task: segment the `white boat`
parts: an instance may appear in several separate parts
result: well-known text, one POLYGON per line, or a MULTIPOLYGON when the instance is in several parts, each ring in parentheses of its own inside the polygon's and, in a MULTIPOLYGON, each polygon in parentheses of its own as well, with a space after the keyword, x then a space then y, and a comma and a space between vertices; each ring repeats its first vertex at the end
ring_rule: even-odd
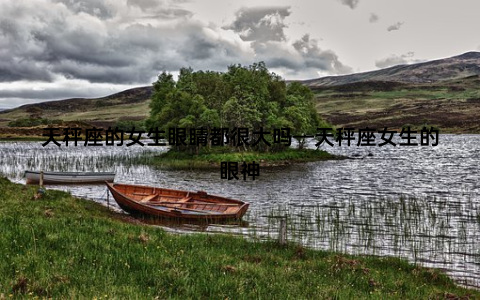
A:
MULTIPOLYGON (((111 172, 43 172, 43 184, 56 184, 89 183, 104 183, 105 181, 110 182, 114 182, 115 173, 111 172)), ((27 184, 39 183, 40 177, 41 172, 37 171, 25 171, 25 175, 27 184)))

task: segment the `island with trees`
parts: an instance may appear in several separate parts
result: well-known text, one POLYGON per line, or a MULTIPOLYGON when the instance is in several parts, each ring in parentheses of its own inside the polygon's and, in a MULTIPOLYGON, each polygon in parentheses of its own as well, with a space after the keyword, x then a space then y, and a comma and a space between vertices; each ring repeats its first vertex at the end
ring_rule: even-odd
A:
POLYGON ((145 123, 146 128, 155 128, 164 133, 172 147, 168 152, 156 157, 155 163, 183 167, 202 167, 217 166, 224 161, 255 161, 263 165, 272 166, 286 164, 293 162, 332 159, 337 157, 317 149, 306 149, 307 137, 315 137, 318 128, 332 128, 332 126, 318 115, 314 101, 314 95, 309 88, 297 82, 286 83, 281 77, 271 72, 260 62, 247 67, 239 65, 231 65, 225 73, 210 71, 194 71, 190 68, 182 68, 176 81, 170 73, 162 72, 153 85, 154 89, 150 105, 150 114, 145 123))

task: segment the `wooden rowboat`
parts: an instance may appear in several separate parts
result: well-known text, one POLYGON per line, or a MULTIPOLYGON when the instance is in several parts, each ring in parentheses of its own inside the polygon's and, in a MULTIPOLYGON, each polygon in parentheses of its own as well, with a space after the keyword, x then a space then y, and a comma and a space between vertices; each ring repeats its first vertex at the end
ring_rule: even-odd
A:
MULTIPOLYGON (((113 182, 116 173, 108 172, 43 172, 43 183, 48 184, 71 184, 75 183, 79 184, 84 183, 103 183, 106 181, 113 182)), ((34 183, 38 183, 40 180, 40 176, 41 172, 35 171, 25 171, 26 182, 29 184, 34 183)))
POLYGON ((205 191, 192 192, 137 185, 115 184, 107 182, 107 186, 112 194, 115 200, 122 209, 132 214, 137 214, 162 218, 171 218, 181 220, 190 220, 216 221, 237 220, 241 219, 249 207, 248 203, 237 200, 207 194, 205 191))

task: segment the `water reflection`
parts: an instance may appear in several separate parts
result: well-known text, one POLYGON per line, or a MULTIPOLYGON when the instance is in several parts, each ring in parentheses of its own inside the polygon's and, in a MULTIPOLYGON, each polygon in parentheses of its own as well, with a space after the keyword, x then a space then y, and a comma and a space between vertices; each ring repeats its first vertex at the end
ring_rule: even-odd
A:
MULTIPOLYGON (((152 156, 167 149, 160 147, 58 147, 51 145, 43 148, 40 142, 18 142, 0 143, 0 172, 17 182, 24 182, 23 171, 27 169, 55 171, 117 171, 116 182, 151 185, 184 190, 205 190, 210 193, 250 202, 250 210, 244 218, 250 226, 217 226, 199 227, 188 225, 166 226, 172 231, 223 231, 262 238, 275 236, 278 231, 278 219, 271 216, 288 216, 288 237, 313 247, 356 253, 401 256, 428 266, 442 268, 462 282, 480 287, 480 204, 478 200, 479 184, 480 141, 477 135, 441 135, 438 147, 404 147, 400 146, 370 147, 322 147, 333 153, 362 159, 353 159, 307 163, 260 170, 260 175, 255 181, 249 180, 228 181, 220 179, 220 170, 180 171, 169 170, 148 166, 148 161, 139 165, 137 160, 139 156, 152 156)), ((50 187, 69 191, 74 195, 106 204, 107 192, 103 185, 91 186, 56 186, 50 187)), ((119 209, 110 196, 110 205, 115 209, 119 209)))

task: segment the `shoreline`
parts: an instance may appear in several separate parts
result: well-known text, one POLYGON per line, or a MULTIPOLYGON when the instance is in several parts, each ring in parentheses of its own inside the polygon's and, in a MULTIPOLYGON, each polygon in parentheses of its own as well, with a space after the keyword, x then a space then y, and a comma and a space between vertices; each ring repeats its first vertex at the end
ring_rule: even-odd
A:
POLYGON ((355 297, 408 298, 480 297, 480 292, 455 285, 453 280, 438 270, 419 267, 401 259, 389 257, 357 256, 306 248, 292 243, 282 246, 273 241, 258 241, 230 235, 202 234, 175 235, 112 211, 97 203, 73 197, 65 192, 50 190, 39 200, 31 200, 38 187, 14 184, 5 178, 0 178, 0 186, 4 192, 0 197, 2 204, 0 211, 0 246, 6 258, 0 262, 0 294, 16 296, 73 298, 80 297, 137 298, 203 297, 210 298, 267 297, 326 298, 330 297, 345 298, 355 297))
POLYGON ((259 167, 266 168, 273 168, 287 166, 299 163, 303 163, 319 161, 348 159, 345 157, 331 154, 327 151, 311 149, 298 149, 291 148, 273 153, 245 152, 230 152, 226 151, 222 152, 202 154, 197 155, 184 153, 171 150, 153 157, 149 163, 158 166, 176 169, 216 169, 220 168, 222 162, 233 162, 239 163, 239 168, 243 162, 250 163, 254 162, 258 163, 259 167))

